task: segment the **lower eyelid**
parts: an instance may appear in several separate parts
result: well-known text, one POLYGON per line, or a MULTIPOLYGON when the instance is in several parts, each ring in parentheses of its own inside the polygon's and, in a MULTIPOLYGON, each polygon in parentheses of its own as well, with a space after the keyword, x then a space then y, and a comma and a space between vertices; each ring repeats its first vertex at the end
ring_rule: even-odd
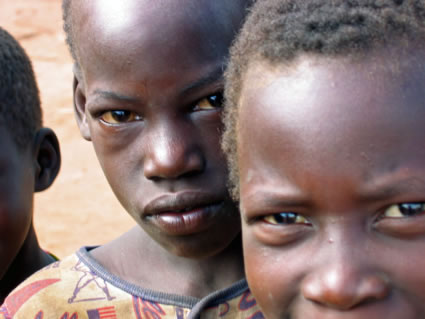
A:
POLYGON ((412 218, 383 218, 377 221, 374 225, 374 229, 376 229, 379 233, 396 238, 414 238, 418 236, 425 236, 425 215, 419 215, 412 218))
POLYGON ((304 227, 308 225, 302 224, 295 224, 289 225, 292 227, 281 227, 286 225, 275 225, 263 222, 256 225, 254 225, 253 232, 256 238, 261 242, 266 245, 273 246, 280 246, 298 243, 300 243, 310 235, 314 233, 314 228, 310 227, 304 227))

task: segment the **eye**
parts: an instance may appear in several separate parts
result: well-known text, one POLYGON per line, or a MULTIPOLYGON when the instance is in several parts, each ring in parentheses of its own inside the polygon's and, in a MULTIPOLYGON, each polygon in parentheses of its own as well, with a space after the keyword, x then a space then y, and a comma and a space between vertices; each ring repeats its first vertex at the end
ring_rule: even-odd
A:
POLYGON ((395 218, 404 218, 414 216, 421 214, 425 212, 425 203, 421 202, 417 202, 419 203, 404 203, 392 205, 384 211, 384 213, 382 217, 395 218))
POLYGON ((266 223, 276 225, 301 224, 305 224, 309 225, 311 224, 306 218, 299 214, 290 212, 281 212, 283 213, 279 213, 265 216, 263 219, 266 223))
POLYGON ((108 111, 104 113, 100 116, 100 119, 104 122, 110 124, 118 124, 131 122, 141 120, 142 118, 135 113, 130 111, 124 110, 115 110, 111 111, 108 111))
POLYGON ((222 93, 217 93, 212 95, 211 95, 204 98, 200 100, 195 104, 193 109, 194 111, 211 110, 217 109, 222 107, 223 101, 223 97, 222 93))

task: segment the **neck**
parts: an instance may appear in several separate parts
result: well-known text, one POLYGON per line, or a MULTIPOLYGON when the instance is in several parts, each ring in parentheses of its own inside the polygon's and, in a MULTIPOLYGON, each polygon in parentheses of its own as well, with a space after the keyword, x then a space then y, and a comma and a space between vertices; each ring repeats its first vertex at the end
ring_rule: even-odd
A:
POLYGON ((111 272, 123 279, 144 288, 162 292, 202 298, 213 292, 227 287, 244 277, 242 249, 240 236, 234 239, 228 247, 219 253, 213 256, 201 259, 195 259, 177 256, 170 253, 158 244, 141 229, 136 227, 113 242, 92 252, 94 257, 111 272), (112 258, 118 254, 121 258, 112 258))
POLYGON ((53 261, 53 258, 46 253, 40 248, 34 229, 33 230, 32 224, 24 242, 20 250, 4 275, 0 280, 0 304, 2 304, 7 295, 18 285, 33 273, 47 265, 53 261))

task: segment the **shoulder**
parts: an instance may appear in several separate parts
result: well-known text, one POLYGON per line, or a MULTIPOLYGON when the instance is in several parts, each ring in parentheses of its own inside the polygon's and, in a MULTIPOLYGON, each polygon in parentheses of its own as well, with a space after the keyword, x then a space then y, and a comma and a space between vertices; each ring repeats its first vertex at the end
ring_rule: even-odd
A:
POLYGON ((155 318, 176 318, 176 312, 180 309, 182 313, 187 313, 190 309, 178 307, 171 302, 162 303, 162 299, 155 295, 147 299, 146 293, 142 298, 137 292, 131 293, 131 286, 124 290, 125 283, 121 284, 116 280, 111 280, 110 275, 93 262, 86 249, 81 249, 79 252, 44 268, 19 285, 7 298, 0 310, 0 319, 24 319, 61 318, 65 319, 90 318, 142 318, 146 315, 155 318))
POLYGON ((102 278, 91 270, 76 253, 64 259, 56 262, 42 269, 30 277, 18 286, 6 299, 0 311, 4 319, 21 318, 80 318, 86 316, 90 317, 90 310, 99 313, 99 311, 112 311, 116 302, 120 302, 124 300, 125 303, 131 304, 132 296, 109 284, 102 278))
POLYGON ((57 261, 43 268, 31 276, 23 282, 16 288, 12 292, 6 299, 0 311, 7 318, 13 318, 16 314, 29 307, 31 307, 35 304, 42 303, 44 299, 56 294, 63 289, 64 282, 70 280, 69 275, 71 272, 72 267, 78 263, 78 257, 74 254, 61 261, 57 261))
POLYGON ((229 307, 229 311, 226 315, 220 314, 220 317, 231 318, 242 318, 259 319, 263 319, 264 317, 255 299, 248 288, 239 295, 228 301, 229 307))
POLYGON ((192 311, 191 318, 197 317, 202 313, 202 318, 216 318, 231 319, 235 318, 263 319, 264 317, 255 299, 252 295, 245 280, 241 280, 230 287, 212 294, 203 299, 199 304, 204 304, 203 309, 197 309, 196 305, 192 311))

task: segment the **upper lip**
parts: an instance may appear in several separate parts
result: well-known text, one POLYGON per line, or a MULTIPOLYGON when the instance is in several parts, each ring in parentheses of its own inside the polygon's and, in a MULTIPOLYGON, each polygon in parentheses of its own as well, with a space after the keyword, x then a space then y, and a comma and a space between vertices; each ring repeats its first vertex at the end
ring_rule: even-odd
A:
POLYGON ((178 193, 162 195, 150 201, 145 207, 144 211, 144 215, 155 215, 163 213, 172 212, 181 212, 190 210, 195 208, 212 205, 216 204, 222 201, 221 199, 216 196, 207 193, 201 192, 181 192, 183 193, 178 193))

